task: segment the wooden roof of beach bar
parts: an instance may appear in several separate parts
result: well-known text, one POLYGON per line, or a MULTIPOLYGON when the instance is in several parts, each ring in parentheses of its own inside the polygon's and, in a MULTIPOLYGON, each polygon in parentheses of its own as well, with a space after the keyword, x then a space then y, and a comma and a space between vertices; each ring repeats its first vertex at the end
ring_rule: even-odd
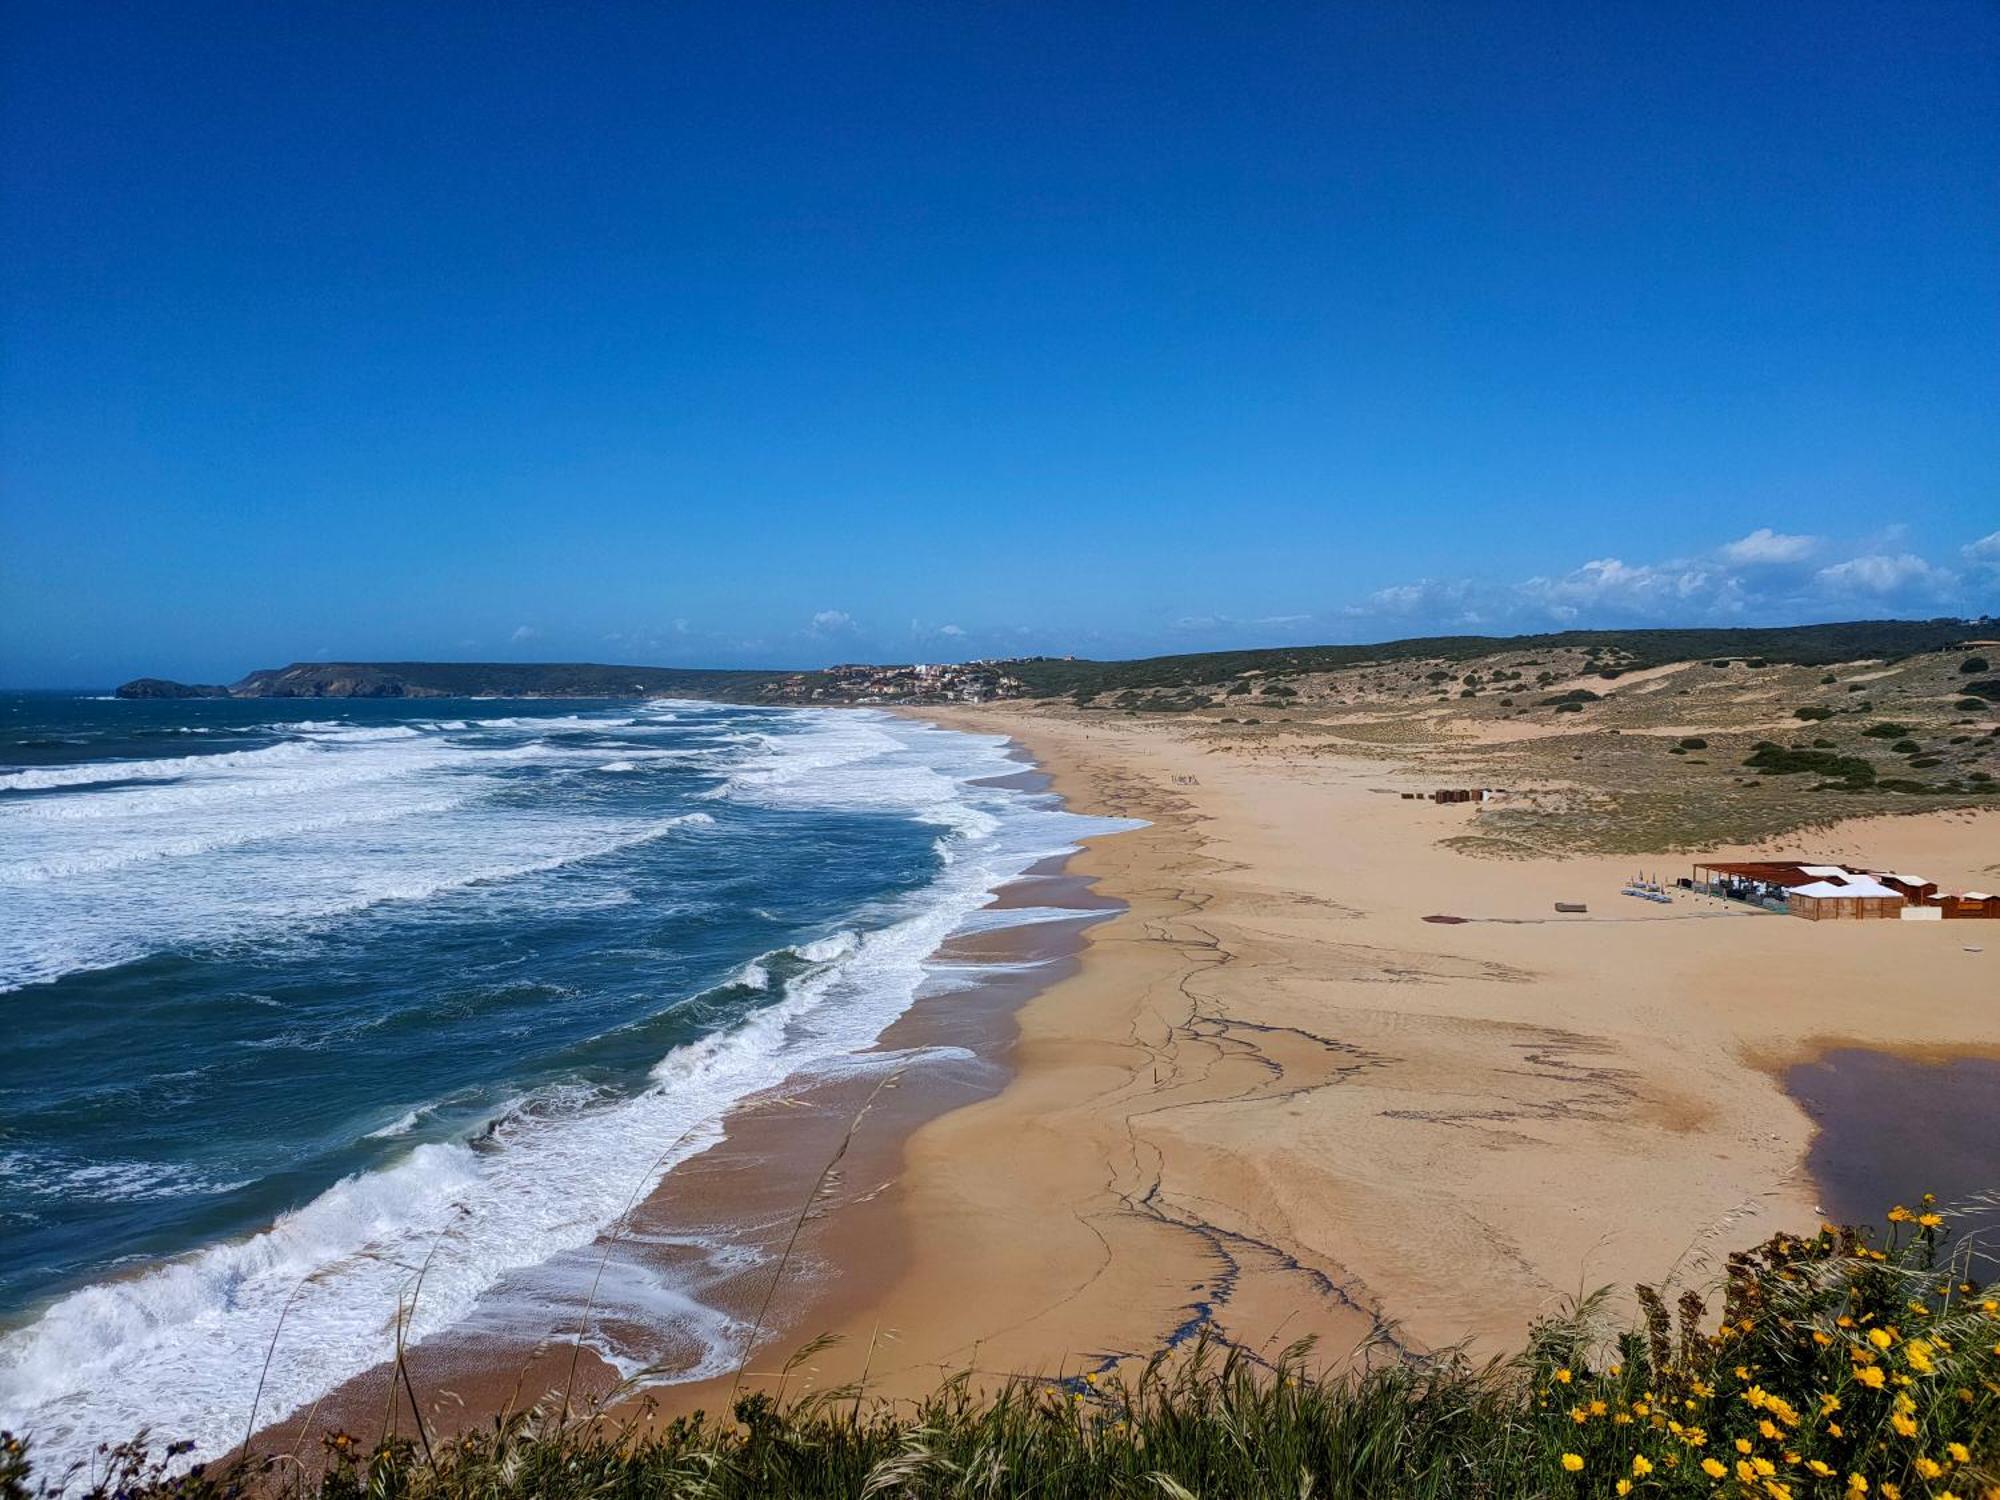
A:
POLYGON ((1693 869, 1709 871, 1714 874, 1790 888, 1797 888, 1840 876, 1854 877, 1863 873, 1843 866, 1804 863, 1799 861, 1717 861, 1695 863, 1693 869))

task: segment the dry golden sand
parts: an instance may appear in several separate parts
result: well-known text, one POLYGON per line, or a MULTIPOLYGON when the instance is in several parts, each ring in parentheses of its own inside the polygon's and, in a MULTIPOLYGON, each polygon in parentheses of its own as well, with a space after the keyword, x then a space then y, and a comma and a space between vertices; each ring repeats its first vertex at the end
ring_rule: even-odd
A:
MULTIPOLYGON (((1659 1277, 1692 1249, 1714 1253, 1814 1219, 1815 1194, 1801 1167, 1812 1129, 1771 1069, 1836 1042, 1900 1049, 2000 1050, 2000 949, 1980 923, 1819 924, 1737 912, 1691 897, 1664 908, 1619 895, 1629 857, 1484 861, 1441 848, 1471 809, 1401 800, 1416 785, 1375 761, 1231 751, 1171 720, 1047 714, 1013 706, 924 715, 1023 741, 1078 811, 1148 818, 1151 828, 1096 840, 1071 866, 1131 908, 1089 932, 1080 969, 1021 1010, 1012 1081, 996 1096, 921 1125, 864 1221, 828 1225, 835 1263, 893 1235, 895 1274, 851 1289, 834 1280, 787 1334, 839 1333, 844 1344, 812 1361, 820 1384, 853 1378, 865 1360, 872 1389, 907 1395, 949 1371, 1072 1373, 1118 1355, 1144 1355, 1197 1323, 1255 1349, 1311 1334, 1336 1358, 1386 1325, 1414 1348, 1473 1338, 1488 1351, 1515 1343, 1532 1317, 1578 1289, 1659 1277), (1589 902, 1588 918, 1556 918, 1557 899, 1589 902), (1423 923, 1434 912, 1473 918, 1461 926, 1423 923)), ((2000 858, 2000 815, 1957 812, 1844 824, 1803 850, 1970 884, 2000 858)), ((717 1403, 713 1389, 670 1396, 671 1405, 717 1403)))

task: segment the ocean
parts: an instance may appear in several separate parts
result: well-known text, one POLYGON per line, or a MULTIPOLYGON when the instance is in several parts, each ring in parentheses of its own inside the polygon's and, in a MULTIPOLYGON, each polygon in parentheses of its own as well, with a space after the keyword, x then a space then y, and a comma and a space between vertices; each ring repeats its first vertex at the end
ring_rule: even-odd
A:
MULTIPOLYGON (((406 1342, 503 1321, 527 1299, 553 1306, 593 1261, 584 1251, 675 1163, 714 1143, 730 1104, 793 1077, 911 1063, 869 1044, 916 1000, 978 983, 975 970, 926 963, 945 937, 988 926, 1074 918, 1030 905, 982 912, 992 892, 1092 834, 1130 825, 1078 816, 1022 779, 1005 742, 866 710, 763 709, 690 702, 117 701, 21 693, 0 700, 0 1098, 0 1426, 33 1433, 44 1470, 147 1427, 213 1455, 240 1441, 263 1366, 261 1418, 281 1418, 387 1357, 419 1271, 406 1342)), ((632 1299, 606 1327, 673 1329, 686 1379, 733 1365, 747 1330, 686 1285, 643 1275, 603 1294, 632 1299)), ((619 1370, 641 1370, 656 1354, 593 1331, 593 1348, 619 1370)), ((713 1263, 751 1252, 722 1240, 694 1248, 713 1263)))

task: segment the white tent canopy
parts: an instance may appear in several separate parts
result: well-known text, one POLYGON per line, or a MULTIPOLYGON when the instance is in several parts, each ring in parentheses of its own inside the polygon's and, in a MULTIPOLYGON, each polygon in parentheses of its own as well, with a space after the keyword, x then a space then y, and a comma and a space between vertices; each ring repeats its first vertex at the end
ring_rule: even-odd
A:
POLYGON ((1849 897, 1892 897, 1900 901, 1903 893, 1872 879, 1864 878, 1851 878, 1846 881, 1821 880, 1794 889, 1791 894, 1815 899, 1849 897))

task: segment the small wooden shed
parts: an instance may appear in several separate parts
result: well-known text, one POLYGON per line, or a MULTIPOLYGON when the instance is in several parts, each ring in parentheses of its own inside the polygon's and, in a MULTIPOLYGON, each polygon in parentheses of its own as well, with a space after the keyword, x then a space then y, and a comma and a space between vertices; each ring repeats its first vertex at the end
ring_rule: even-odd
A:
POLYGON ((2000 895, 1973 891, 1960 894, 1943 896, 1937 899, 1943 910, 1943 916, 1948 919, 1960 919, 1977 918, 2000 919, 2000 895))
POLYGON ((1918 906, 1935 903, 1939 888, 1936 882, 1917 875, 1901 874, 1885 874, 1879 877, 1882 883, 1899 891, 1909 905, 1918 906))

